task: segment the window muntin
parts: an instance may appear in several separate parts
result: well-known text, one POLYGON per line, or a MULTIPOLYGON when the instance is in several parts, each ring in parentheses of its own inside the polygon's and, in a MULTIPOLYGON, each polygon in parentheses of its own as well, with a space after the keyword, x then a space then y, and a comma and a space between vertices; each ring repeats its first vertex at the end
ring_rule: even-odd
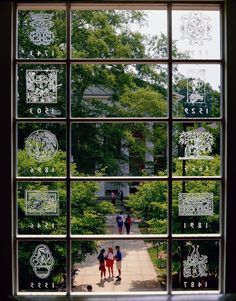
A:
MULTIPOLYGON (((124 240, 120 235, 111 234, 111 237, 108 236, 105 242, 109 239, 115 244, 120 241, 132 245, 133 241, 144 241, 145 245, 148 240, 155 241, 165 242, 167 251, 165 257, 167 261, 165 281, 164 291, 170 293, 179 290, 183 293, 188 290, 195 291, 217 291, 222 289, 223 280, 220 276, 218 280, 223 263, 219 258, 219 254, 222 254, 222 247, 223 241, 221 223, 218 231, 216 223, 216 231, 208 232, 200 232, 179 233, 175 228, 175 223, 178 226, 175 222, 175 216, 172 224, 172 214, 175 214, 175 201, 172 195, 174 196, 172 189, 177 182, 176 180, 196 181, 201 181, 206 187, 210 180, 214 180, 220 183, 223 182, 224 168, 223 169, 224 157, 223 158, 224 151, 222 145, 222 141, 224 141, 224 133, 223 122, 224 114, 223 100, 219 95, 219 89, 217 89, 216 98, 219 104, 216 111, 210 116, 195 116, 177 116, 174 107, 175 96, 179 97, 174 88, 173 92, 171 87, 176 88, 174 85, 175 76, 172 82, 172 75, 175 75, 177 62, 176 58, 183 61, 187 60, 190 65, 196 64, 193 59, 201 59, 200 63, 204 66, 201 70, 208 66, 208 70, 215 66, 216 67, 214 86, 219 85, 223 90, 222 81, 222 77, 219 81, 220 73, 219 69, 222 67, 223 61, 218 54, 222 52, 220 42, 220 34, 216 35, 215 40, 218 46, 219 52, 216 54, 208 52, 209 56, 204 56, 201 52, 201 57, 197 57, 200 53, 197 45, 197 53, 196 57, 186 57, 186 54, 175 54, 175 45, 168 47, 174 39, 174 31, 178 28, 173 21, 176 14, 176 6, 168 5, 165 9, 168 21, 167 34, 167 46, 168 50, 160 53, 161 57, 144 55, 144 52, 139 52, 137 56, 129 55, 113 56, 112 51, 110 56, 103 55, 99 57, 89 54, 82 57, 78 57, 71 59, 70 54, 71 50, 69 46, 64 43, 55 45, 50 46, 50 52, 53 48, 57 50, 49 55, 45 46, 41 47, 35 46, 35 51, 32 58, 28 57, 33 55, 31 53, 27 53, 26 57, 17 59, 17 65, 23 64, 28 61, 33 65, 39 66, 39 60, 43 59, 47 61, 47 65, 51 66, 50 71, 57 67, 55 64, 56 60, 60 59, 60 64, 65 64, 67 68, 61 67, 66 73, 66 83, 64 80, 64 74, 62 81, 64 81, 62 88, 60 86, 61 98, 60 108, 63 113, 61 116, 47 116, 45 111, 41 117, 37 111, 34 116, 27 116, 27 112, 23 111, 22 116, 16 116, 16 123, 19 131, 17 144, 21 150, 28 145, 29 154, 36 153, 38 158, 33 159, 37 167, 35 172, 26 173, 24 168, 19 174, 19 163, 18 170, 18 174, 14 176, 16 181, 20 184, 22 180, 36 181, 42 183, 38 186, 44 186, 46 181, 50 181, 54 184, 58 181, 58 177, 66 177, 66 206, 63 207, 66 208, 66 235, 64 235, 64 226, 60 229, 63 232, 53 233, 49 233, 49 231, 36 232, 28 234, 18 233, 15 238, 19 247, 25 243, 24 239, 26 238, 28 243, 32 245, 32 254, 37 248, 37 243, 41 244, 47 254, 51 252, 53 257, 55 255, 58 259, 63 258, 63 262, 62 266, 64 270, 58 270, 53 262, 54 273, 52 278, 57 279, 56 286, 52 291, 61 294, 66 292, 70 294, 83 294, 83 291, 80 292, 73 288, 72 280, 74 276, 74 271, 69 272, 74 266, 74 252, 79 252, 76 249, 77 244, 80 248, 80 252, 84 251, 82 247, 88 241, 86 252, 89 252, 89 243, 90 241, 96 244, 96 234, 86 233, 82 235, 78 232, 73 233, 73 229, 71 219, 73 196, 73 185, 76 185, 75 179, 81 185, 88 179, 89 183, 96 185, 102 181, 108 183, 114 180, 120 182, 135 180, 140 182, 146 179, 150 184, 155 183, 159 180, 164 183, 166 179, 168 184, 167 195, 167 234, 161 231, 154 231, 157 233, 145 233, 146 229, 141 237, 134 236, 124 240), (164 77, 165 83, 162 88, 163 95, 165 95, 165 99, 169 108, 167 118, 166 113, 161 116, 149 116, 152 114, 139 114, 131 109, 133 115, 123 116, 108 116, 105 114, 98 114, 98 116, 81 116, 77 113, 73 116, 73 71, 73 67, 90 65, 94 64, 93 58, 97 59, 101 67, 110 58, 115 61, 110 62, 115 66, 124 63, 121 58, 131 60, 127 65, 134 65, 135 59, 140 59, 144 60, 144 65, 151 65, 159 67, 167 66, 168 72, 168 78, 165 70, 164 77), (116 125, 122 126, 137 125, 139 126, 148 125, 150 131, 150 125, 164 126, 166 135, 164 139, 166 145, 165 149, 166 157, 166 172, 163 174, 143 172, 140 167, 136 168, 136 163, 140 164, 140 160, 146 159, 147 151, 143 151, 144 156, 138 156, 135 153, 130 156, 130 166, 132 161, 135 166, 131 168, 134 172, 126 175, 107 173, 95 174, 94 170, 91 174, 84 175, 84 173, 78 174, 74 173, 73 163, 74 159, 72 154, 73 150, 73 127, 80 125, 92 125, 96 132, 100 125, 107 125, 112 127, 116 125), (213 139, 213 144, 212 149, 203 150, 202 156, 205 156, 204 163, 206 163, 206 157, 210 160, 207 162, 213 170, 203 171, 201 167, 196 173, 196 167, 194 166, 194 170, 186 174, 182 166, 175 175, 175 168, 176 159, 180 161, 179 157, 183 157, 184 149, 179 149, 179 144, 175 135, 179 129, 198 129, 206 131, 207 127, 211 128, 213 139), (194 287, 190 281, 186 286, 182 281, 184 277, 183 270, 183 266, 188 256, 191 256, 193 249, 192 245, 194 245, 196 251, 198 249, 204 250, 203 255, 210 259, 211 253, 206 250, 208 244, 210 249, 214 245, 212 249, 215 257, 207 262, 209 270, 205 271, 205 275, 201 274, 200 279, 201 284, 206 280, 202 277, 207 277, 211 278, 213 274, 215 275, 211 285, 204 286, 194 280, 194 287), (42 168, 45 163, 40 160, 50 157, 49 164, 53 165, 54 161, 55 145, 55 137, 59 139, 59 152, 61 152, 60 162, 60 167, 57 172, 52 174, 44 169, 42 174, 42 168), (49 147, 46 152, 41 153, 35 150, 41 145, 41 141, 38 145, 38 137, 36 140, 34 134, 32 139, 31 134, 36 133, 36 137, 39 136, 41 130, 44 131, 44 135, 53 147, 49 147), (171 250, 178 249, 179 245, 180 247, 183 240, 183 246, 179 249, 183 250, 183 254, 178 251, 177 258, 178 266, 174 265, 176 259, 171 257, 171 250), (64 45, 61 48, 67 50, 66 58, 65 60, 62 53, 59 49, 62 44, 64 45), (38 238, 38 234, 42 236, 42 240, 35 243, 34 238, 38 238), (172 54, 173 60, 165 54, 167 53, 172 54), (24 117, 30 118, 30 122, 25 122, 24 117), (58 248, 61 250, 62 257, 57 253, 58 248), (54 242, 61 246, 54 248, 54 242), (176 272, 179 276, 177 283, 176 282, 176 272), (172 28, 170 14, 172 13, 172 28), (86 124, 81 118, 86 118, 86 124), (65 118, 61 123, 60 117, 65 118), (30 136, 30 143, 26 141, 30 136), (184 121, 178 120, 178 117, 181 119, 184 118, 184 121), (51 132, 52 128, 57 133, 51 132), (99 119, 94 122, 93 118, 99 119), (213 160, 218 161, 212 164, 213 160), (170 35, 172 29, 173 36, 170 35), (85 63, 82 59, 86 58, 85 63), (67 95, 63 94, 65 90, 67 95), (180 154, 175 150, 180 151, 180 154), (213 156, 213 159, 208 158, 213 156), (52 246, 52 252, 50 248, 52 246), (67 276, 65 276, 65 271, 67 276), (61 282, 63 287, 61 287, 61 282)), ((47 281, 44 279, 40 285, 30 287, 23 282, 23 286, 20 278, 22 274, 20 270, 24 256, 25 255, 23 249, 19 248, 20 253, 17 253, 16 256, 19 260, 17 265, 19 272, 16 276, 16 283, 18 286, 16 293, 23 294, 33 293, 34 294, 46 294, 51 291, 44 286, 48 286, 47 281)), ((219 31, 218 21, 220 16, 220 8, 217 4, 216 6, 208 6, 204 13, 211 12, 216 13, 216 30, 219 31)), ((35 277, 39 278, 34 272, 33 267, 30 263, 30 256, 25 256, 29 259, 23 262, 27 265, 23 267, 27 272, 30 277, 35 277)), ((214 219, 219 213, 219 219, 221 222, 223 210, 214 206, 214 219)), ((198 165, 199 159, 187 158, 183 162, 188 161, 187 165, 198 165)), ((215 203, 218 199, 222 199, 220 207, 223 203, 223 191, 220 191, 218 197, 218 193, 212 197, 215 203)), ((131 140, 140 142, 140 137, 142 131, 137 133, 134 137, 130 136, 131 140)), ((38 6, 37 10, 41 12, 46 12, 52 8, 38 6)), ((70 25, 68 22, 67 27, 67 41, 71 41, 70 30, 70 25)), ((115 147, 114 158, 119 157, 121 147, 115 147)), ((196 80, 201 83, 203 72, 197 72, 196 80), (201 75, 199 80, 198 75, 201 75)), ((47 69, 40 69, 44 70, 41 74, 48 82, 48 74, 47 69)), ((64 35, 64 26, 66 23, 66 18, 61 21, 63 30, 57 34, 64 35)), ((194 77, 194 74, 183 75, 184 80, 194 77)), ((201 14, 204 7, 199 7, 193 11, 201 14)), ((89 14, 92 7, 83 9, 83 13, 89 14)), ((70 12, 68 5, 67 20, 71 20, 70 12)), ((25 162, 29 163, 31 159, 28 153, 25 162)), ((96 5, 96 12, 103 12, 102 5, 98 10, 96 5)), ((91 154, 95 153, 97 148, 91 147, 91 154)), ((99 242, 106 237, 101 232, 99 242)), ((147 293, 152 291, 151 285, 145 292, 147 293)), ((131 11, 137 9, 136 5, 134 7, 128 10, 131 11)), ((186 6, 181 8, 186 14, 186 6)), ((45 200, 45 190, 41 197, 45 200)), ((41 35, 40 27, 36 32, 41 35)), ((107 288, 105 293, 112 293, 107 288)), ((87 226, 83 222, 80 227, 87 226)), ((50 99, 55 99, 55 94, 52 93, 53 97, 50 99)), ((46 32, 52 30, 47 27, 46 32)), ((152 145, 148 144, 148 148, 152 148, 152 145)), ((154 4, 153 11, 157 9, 154 4)), ((21 34, 19 30, 18 41, 21 34)), ((142 145, 147 146, 142 140, 142 145)), ((184 73, 184 65, 181 72, 184 73)), ((186 97, 186 91, 182 94, 186 97)), ((208 98, 213 99, 212 94, 208 98)), ((206 217, 198 219, 202 221, 206 217)), ((32 10, 37 11, 35 6, 32 10)), ((186 192, 182 189, 181 194, 186 192)), ((190 277, 196 278, 195 274, 190 277)), ((207 75, 206 83, 209 80, 207 75)), ((86 265, 86 256, 84 256, 85 262, 86 265)), ((193 6, 188 10, 193 10, 193 6)), ((203 39, 204 43, 208 39, 203 39)), ((107 80, 105 84, 110 84, 107 80)), ((193 95, 194 100, 197 95, 193 95)), ((75 152, 75 157, 79 154, 75 152)), ((46 270, 51 269, 46 266, 46 270)), ((121 142, 116 143, 120 146, 121 142)), ((153 255, 149 254, 150 259, 153 255)), ((138 9, 139 14, 142 11, 138 9)), ((51 36, 55 35, 53 31, 51 36)), ((201 88, 198 92, 201 94, 201 88)), ((40 108, 45 106, 41 104, 40 108)), ((192 188, 190 193, 194 192, 192 188)), ((196 46, 196 42, 192 43, 196 46)), ((139 147, 140 143, 136 143, 139 147)), ((197 258, 201 260, 201 256, 197 258)), ((20 5, 18 10, 21 10, 20 5)), ((67 12, 64 9, 63 13, 67 12)), ((85 131, 85 138, 87 132, 85 131)), ((18 156, 18 163, 20 162, 18 156)), ((212 198, 208 196, 210 200, 212 198)), ((63 37, 61 41, 65 38, 63 37)), ((164 228, 166 227, 164 223, 164 228)))

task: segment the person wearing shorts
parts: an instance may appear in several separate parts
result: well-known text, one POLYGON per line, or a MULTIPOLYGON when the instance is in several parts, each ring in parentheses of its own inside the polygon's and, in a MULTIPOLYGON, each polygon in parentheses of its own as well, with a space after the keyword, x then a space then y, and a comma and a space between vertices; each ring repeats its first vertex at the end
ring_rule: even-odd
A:
POLYGON ((122 255, 120 251, 120 247, 118 246, 115 247, 116 251, 115 259, 116 261, 116 267, 118 272, 118 276, 116 276, 118 282, 119 281, 121 280, 121 267, 122 255))

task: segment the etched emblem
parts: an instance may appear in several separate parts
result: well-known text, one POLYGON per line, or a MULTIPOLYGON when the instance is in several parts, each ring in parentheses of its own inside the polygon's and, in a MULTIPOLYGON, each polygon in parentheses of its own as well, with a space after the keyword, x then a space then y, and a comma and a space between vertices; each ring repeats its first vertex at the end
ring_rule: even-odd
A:
POLYGON ((46 46, 50 45, 53 41, 55 36, 53 32, 50 31, 50 29, 54 24, 52 20, 53 14, 43 13, 31 13, 30 15, 31 19, 30 24, 34 31, 30 32, 29 37, 31 42, 36 45, 42 45, 46 46))
POLYGON ((30 264, 33 268, 33 270, 35 274, 38 278, 43 279, 47 278, 50 274, 51 271, 54 264, 54 259, 51 252, 47 245, 41 244, 40 243, 35 249, 30 259, 30 264))
POLYGON ((191 69, 187 71, 187 79, 188 77, 187 84, 187 103, 194 104, 201 104, 205 103, 205 70, 203 69, 191 69))
POLYGON ((40 191, 26 191, 25 196, 26 209, 25 214, 28 216, 42 216, 40 215, 47 216, 45 215, 58 216, 59 214, 59 206, 58 193, 55 191, 42 191, 38 190, 40 191))
POLYGON ((179 193, 179 216, 206 216, 213 215, 213 193, 179 193))
POLYGON ((209 23, 210 23, 210 19, 208 16, 204 15, 200 12, 193 12, 195 13, 189 12, 191 13, 182 16, 181 19, 182 23, 180 26, 180 30, 182 34, 181 39, 188 39, 190 45, 198 44, 199 45, 203 45, 203 41, 206 40, 211 40, 211 36, 210 34, 212 27, 209 23))
POLYGON ((193 250, 190 256, 187 256, 187 259, 183 261, 183 274, 184 278, 190 278, 188 277, 194 278, 208 276, 207 269, 208 256, 204 255, 200 255, 199 251, 199 245, 193 245, 193 250))
POLYGON ((26 102, 29 103, 57 103, 57 70, 26 70, 26 102))
POLYGON ((30 135, 26 140, 26 149, 29 156, 35 160, 39 161, 40 162, 45 162, 51 160, 56 154, 58 150, 58 142, 56 136, 49 131, 45 130, 37 130, 30 134, 30 135))
POLYGON ((189 131, 187 132, 182 131, 180 134, 179 140, 179 144, 185 146, 184 151, 184 157, 179 157, 180 160, 198 159, 199 160, 210 160, 214 158, 208 154, 212 151, 213 141, 213 135, 209 132, 204 129, 206 128, 197 128, 199 129, 189 131))

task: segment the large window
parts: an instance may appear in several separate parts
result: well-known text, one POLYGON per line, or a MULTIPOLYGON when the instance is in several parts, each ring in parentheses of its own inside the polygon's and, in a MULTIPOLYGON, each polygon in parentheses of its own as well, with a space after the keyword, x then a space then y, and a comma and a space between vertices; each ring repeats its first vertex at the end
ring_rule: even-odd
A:
POLYGON ((14 224, 15 264, 14 295, 34 295, 63 294, 74 295, 89 294, 92 285, 92 294, 153 294, 222 292, 224 288, 224 224, 225 132, 223 36, 222 8, 221 4, 122 4, 67 4, 19 4, 16 9, 15 86, 14 131, 15 142, 14 157, 14 224))

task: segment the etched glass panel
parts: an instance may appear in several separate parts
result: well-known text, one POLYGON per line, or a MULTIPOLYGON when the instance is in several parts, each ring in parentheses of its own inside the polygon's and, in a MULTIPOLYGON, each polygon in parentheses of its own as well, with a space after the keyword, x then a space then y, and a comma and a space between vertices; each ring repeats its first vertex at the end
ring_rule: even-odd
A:
POLYGON ((37 176, 45 177, 66 176, 66 136, 65 125, 56 123, 18 123, 18 139, 17 143, 18 147, 17 156, 17 172, 18 176, 28 176, 30 177, 37 176))
POLYGON ((18 10, 18 15, 17 24, 18 28, 17 31, 18 49, 17 54, 19 58, 32 59, 38 59, 45 58, 43 59, 58 58, 65 58, 66 50, 66 14, 65 10, 18 10))
POLYGON ((18 234, 49 234, 53 235, 62 234, 66 234, 66 188, 65 183, 61 182, 18 182, 17 197, 18 221, 18 234))
POLYGON ((218 181, 184 181, 180 182, 174 182, 172 188, 172 208, 173 212, 172 216, 173 222, 173 233, 179 233, 183 234, 190 233, 219 233, 219 219, 221 199, 220 197, 221 193, 220 184, 218 181))
POLYGON ((140 64, 130 65, 125 64, 113 65, 85 64, 72 65, 72 116, 75 117, 162 117, 167 116, 167 65, 140 64))
POLYGON ((43 118, 57 118, 66 116, 66 73, 65 66, 61 65, 31 65, 19 64, 17 69, 18 73, 18 79, 17 83, 18 87, 17 100, 17 113, 18 117, 43 118))
POLYGON ((161 10, 104 10, 72 10, 72 57, 75 58, 167 58, 167 10, 161 10))
POLYGON ((114 293, 127 292, 125 293, 156 291, 166 291, 167 255, 167 245, 166 241, 152 240, 109 240, 101 241, 76 241, 72 242, 72 267, 73 283, 72 292, 81 292, 114 293), (103 260, 106 255, 107 260, 103 260))
POLYGON ((66 243, 57 241, 22 241, 18 243, 18 252, 19 286, 19 292, 57 292, 66 290, 66 243))
POLYGON ((177 176, 219 176, 221 172, 221 150, 220 142, 221 140, 220 130, 221 128, 219 123, 214 122, 214 123, 175 123, 173 127, 173 148, 172 152, 173 156, 173 174, 177 176))
POLYGON ((173 265, 172 274, 172 282, 173 290, 184 290, 182 291, 191 290, 195 291, 212 290, 219 290, 219 240, 208 240, 176 241, 173 244, 172 255, 173 253, 172 261, 173 265))
POLYGON ((167 231, 167 182, 106 182, 73 182, 71 185, 72 196, 71 194, 72 234, 109 234, 107 235, 115 234, 124 236, 129 235, 152 234, 165 234, 167 231))
POLYGON ((221 89, 220 84, 221 80, 220 65, 184 64, 173 65, 173 104, 172 111, 173 116, 190 118, 219 117, 221 116, 221 89))
POLYGON ((221 55, 220 48, 221 50, 220 38, 220 14, 219 7, 215 6, 212 10, 194 10, 190 8, 190 10, 182 10, 180 6, 175 6, 176 10, 172 11, 172 25, 173 41, 172 48, 173 58, 180 59, 220 59, 221 55))
POLYGON ((167 128, 165 124, 161 124, 149 122, 147 123, 98 123, 94 124, 90 123, 72 124, 72 157, 71 170, 73 176, 91 175, 100 176, 126 176, 157 175, 159 176, 166 175, 166 159, 167 137, 167 128))

